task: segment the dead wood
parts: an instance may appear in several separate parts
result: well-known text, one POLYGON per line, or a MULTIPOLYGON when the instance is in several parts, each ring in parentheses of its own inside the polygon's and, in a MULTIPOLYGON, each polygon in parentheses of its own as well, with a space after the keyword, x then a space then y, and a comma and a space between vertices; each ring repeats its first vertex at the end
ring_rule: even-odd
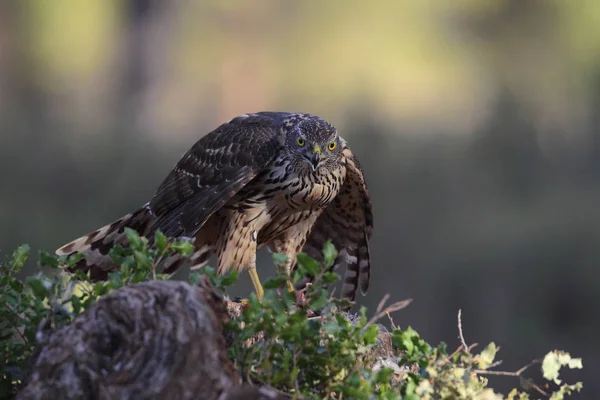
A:
POLYGON ((226 301, 204 280, 197 286, 175 281, 153 281, 127 286, 104 296, 69 325, 53 330, 47 322, 38 333, 38 349, 32 358, 31 369, 25 386, 17 398, 22 400, 47 399, 268 399, 286 398, 273 389, 240 385, 240 377, 228 355, 222 327, 229 317, 226 301))

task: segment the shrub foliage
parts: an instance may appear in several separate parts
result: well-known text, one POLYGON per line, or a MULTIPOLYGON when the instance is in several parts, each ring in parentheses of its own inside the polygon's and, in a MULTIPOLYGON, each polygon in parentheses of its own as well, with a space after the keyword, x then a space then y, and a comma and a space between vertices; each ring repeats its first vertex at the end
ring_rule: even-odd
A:
MULTIPOLYGON (((567 395, 581 390, 583 383, 567 384, 558 379, 561 367, 582 368, 581 361, 562 351, 550 351, 540 362, 545 380, 544 389, 524 376, 525 368, 512 373, 522 385, 504 396, 488 387, 487 374, 511 374, 495 370, 496 346, 492 342, 476 355, 464 342, 456 351, 448 352, 446 344, 430 345, 412 328, 387 330, 376 320, 387 313, 379 308, 370 320, 364 307, 356 314, 340 311, 348 306, 347 302, 332 297, 328 288, 340 277, 329 269, 337 255, 333 246, 329 244, 324 247, 324 260, 322 264, 303 254, 298 255, 298 266, 293 277, 296 281, 310 275, 313 281, 302 293, 301 302, 296 294, 285 291, 285 276, 277 276, 265 283, 265 296, 261 303, 252 293, 240 316, 233 319, 226 328, 230 344, 230 355, 245 381, 267 384, 287 394, 301 398, 328 399, 519 399, 542 398, 562 399, 567 395), (386 336, 391 343, 386 352, 379 351, 386 336)), ((26 380, 28 361, 36 349, 36 332, 40 329, 53 328, 68 324, 104 294, 126 285, 153 279, 167 279, 156 271, 162 258, 174 252, 186 255, 192 251, 192 243, 185 241, 169 241, 160 232, 155 235, 154 246, 148 246, 148 240, 130 229, 126 231, 130 245, 125 248, 117 246, 111 250, 111 257, 122 266, 105 281, 92 283, 84 273, 62 274, 64 268, 75 264, 82 256, 55 257, 43 252, 39 253, 40 272, 23 280, 18 277, 29 255, 29 247, 23 244, 0 264, 0 398, 13 398, 26 380)), ((206 267, 189 275, 190 283, 196 283, 202 275, 207 275, 215 287, 224 291, 236 281, 237 273, 217 277, 213 269, 206 267)), ((282 256, 275 254, 275 261, 280 262, 282 256)))

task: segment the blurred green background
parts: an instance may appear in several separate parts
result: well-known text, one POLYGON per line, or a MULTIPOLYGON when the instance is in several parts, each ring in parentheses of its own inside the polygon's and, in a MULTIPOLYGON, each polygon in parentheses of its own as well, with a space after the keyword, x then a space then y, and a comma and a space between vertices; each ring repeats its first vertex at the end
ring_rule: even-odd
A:
MULTIPOLYGON (((240 113, 268 110, 310 112, 330 120, 348 141, 363 165, 374 204, 375 228, 372 244, 373 272, 370 293, 359 301, 373 309, 386 292, 395 300, 413 297, 415 302, 394 317, 401 327, 412 326, 430 342, 446 341, 453 350, 458 345, 456 315, 461 307, 466 341, 486 344, 493 339, 501 348, 502 369, 513 370, 557 347, 583 357, 584 398, 595 398, 600 389, 599 373, 600 281, 600 2, 589 0, 567 1, 432 0, 428 1, 281 1, 35 0, 2 0, 0 6, 0 252, 8 254, 21 243, 49 251, 144 204, 183 152, 204 134, 240 113)), ((247 295, 251 287, 245 273, 232 294, 247 295)), ((274 271, 267 254, 261 254, 263 280, 274 271)), ((510 377, 492 380, 499 389, 515 384, 510 377)))

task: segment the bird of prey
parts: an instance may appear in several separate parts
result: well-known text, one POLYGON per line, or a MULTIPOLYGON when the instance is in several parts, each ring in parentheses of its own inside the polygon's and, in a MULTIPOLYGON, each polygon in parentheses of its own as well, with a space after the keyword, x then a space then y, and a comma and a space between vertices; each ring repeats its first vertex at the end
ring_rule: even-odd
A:
MULTIPOLYGON (((369 242, 373 228, 372 207, 364 176, 358 161, 335 127, 318 116, 304 113, 272 112, 258 112, 238 116, 202 137, 185 153, 158 188, 153 198, 139 209, 101 228, 67 244, 56 251, 56 255, 87 254, 76 268, 90 273, 91 279, 105 279, 110 271, 118 268, 108 255, 108 251, 116 244, 126 245, 124 228, 129 227, 151 240, 158 229, 170 238, 185 237, 193 239, 195 251, 191 257, 196 266, 204 265, 211 254, 216 253, 218 260, 217 274, 224 274, 233 268, 248 271, 258 299, 262 299, 263 289, 256 270, 256 251, 265 245, 273 252, 287 255, 287 262, 279 266, 289 275, 295 266, 297 254, 302 251, 315 258, 321 258, 324 243, 330 239, 339 252, 333 268, 346 263, 342 292, 342 297, 354 300, 358 288, 364 295, 368 290, 371 268, 369 242)), ((181 263, 175 261, 163 271, 170 274, 181 267, 181 263)))

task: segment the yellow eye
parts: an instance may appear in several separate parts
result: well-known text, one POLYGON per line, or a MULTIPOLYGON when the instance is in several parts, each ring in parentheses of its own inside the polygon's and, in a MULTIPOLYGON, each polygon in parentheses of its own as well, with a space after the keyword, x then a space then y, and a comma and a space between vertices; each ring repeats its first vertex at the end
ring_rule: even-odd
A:
POLYGON ((328 148, 331 152, 332 151, 336 149, 337 144, 336 142, 332 142, 328 144, 328 148))
POLYGON ((302 138, 298 138, 297 140, 297 144, 301 147, 303 147, 305 144, 305 140, 302 138))

